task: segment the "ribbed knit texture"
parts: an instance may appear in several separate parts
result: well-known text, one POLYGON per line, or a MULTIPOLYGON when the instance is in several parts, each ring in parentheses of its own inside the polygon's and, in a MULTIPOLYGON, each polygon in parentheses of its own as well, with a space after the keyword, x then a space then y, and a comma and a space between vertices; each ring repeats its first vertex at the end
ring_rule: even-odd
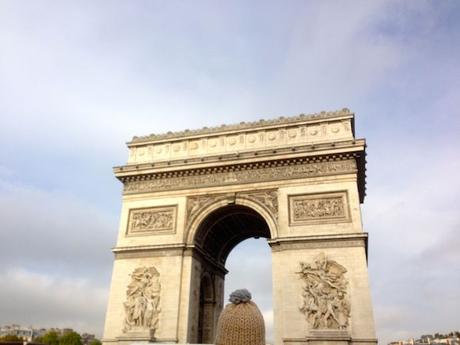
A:
POLYGON ((231 303, 226 306, 219 318, 217 328, 216 345, 265 345, 265 329, 263 317, 256 304, 251 301, 247 301, 249 302, 236 304, 231 303))

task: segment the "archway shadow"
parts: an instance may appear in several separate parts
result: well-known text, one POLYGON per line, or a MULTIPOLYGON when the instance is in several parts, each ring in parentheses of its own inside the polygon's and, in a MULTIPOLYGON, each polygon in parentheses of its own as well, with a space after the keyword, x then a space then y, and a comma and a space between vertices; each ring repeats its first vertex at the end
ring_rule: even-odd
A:
MULTIPOLYGON (((233 204, 218 208, 207 215, 198 227, 194 239, 194 245, 198 255, 201 268, 198 292, 200 291, 197 324, 197 342, 205 344, 214 342, 217 320, 224 304, 224 283, 226 271, 226 261, 231 251, 240 243, 251 238, 261 238, 270 239, 271 235, 269 227, 266 221, 258 212, 247 206, 233 204)), ((247 254, 240 258, 240 265, 246 265, 253 256, 247 254)), ((257 280, 257 274, 251 274, 247 279, 257 280)), ((271 268, 271 259, 266 255, 269 265, 271 268)), ((271 280, 268 288, 271 290, 271 280)))

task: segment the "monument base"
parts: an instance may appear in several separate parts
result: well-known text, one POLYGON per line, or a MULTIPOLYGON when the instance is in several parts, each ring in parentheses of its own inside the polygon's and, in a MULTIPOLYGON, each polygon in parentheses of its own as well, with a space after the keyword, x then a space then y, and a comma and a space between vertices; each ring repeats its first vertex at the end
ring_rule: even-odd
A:
POLYGON ((287 338, 283 339, 283 344, 290 345, 375 345, 378 343, 377 339, 362 339, 352 338, 347 331, 339 330, 310 330, 309 335, 304 338, 287 338))
MULTIPOLYGON (((171 344, 180 345, 182 344, 178 344, 176 340, 170 339, 159 339, 157 338, 149 340, 145 339, 128 339, 128 337, 121 339, 121 337, 117 339, 117 344, 130 345, 136 345, 157 344, 171 344)), ((206 345, 204 344, 186 344, 189 345, 206 345)))
POLYGON ((358 339, 349 337, 347 338, 330 338, 326 339, 326 338, 307 337, 305 338, 287 338, 283 339, 283 344, 288 345, 376 345, 379 341, 376 339, 358 339))
MULTIPOLYGON (((132 330, 125 333, 116 338, 117 342, 120 344, 132 344, 137 343, 142 344, 154 342, 158 342, 158 340, 160 340, 155 337, 155 330, 153 329, 143 329, 139 330, 132 330)), ((171 340, 168 341, 171 342, 171 340)))

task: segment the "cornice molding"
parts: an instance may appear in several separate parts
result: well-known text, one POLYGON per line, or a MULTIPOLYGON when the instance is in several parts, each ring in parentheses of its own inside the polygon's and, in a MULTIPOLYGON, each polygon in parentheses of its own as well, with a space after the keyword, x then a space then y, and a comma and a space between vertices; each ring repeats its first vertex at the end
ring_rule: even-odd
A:
POLYGON ((114 167, 113 171, 118 178, 125 175, 130 175, 134 173, 139 173, 158 172, 159 169, 164 170, 189 169, 213 165, 232 164, 247 162, 259 162, 269 158, 273 160, 277 158, 282 159, 301 157, 307 156, 308 157, 326 155, 342 154, 350 152, 360 152, 365 150, 366 144, 365 139, 355 139, 351 140, 345 140, 333 142, 311 144, 293 147, 283 147, 271 149, 264 149, 245 152, 230 153, 220 154, 202 157, 190 157, 165 161, 130 164, 114 167))
POLYGON ((269 240, 268 242, 273 252, 288 250, 295 250, 309 248, 332 248, 355 247, 365 247, 367 257, 368 233, 352 233, 350 234, 328 235, 306 236, 299 237, 299 236, 286 237, 269 240))
POLYGON ((355 154, 345 154, 340 155, 284 160, 266 161, 196 169, 163 172, 139 175, 122 176, 118 177, 124 183, 124 194, 130 194, 189 189, 228 185, 235 185, 251 183, 298 179, 302 178, 343 174, 358 173, 355 154))
POLYGON ((224 124, 216 127, 204 127, 200 129, 191 130, 187 129, 182 131, 170 132, 158 134, 152 134, 145 136, 134 136, 131 142, 128 142, 128 146, 134 146, 137 144, 143 144, 168 139, 187 138, 195 136, 213 134, 239 130, 262 128, 264 127, 299 123, 302 122, 311 122, 345 116, 353 117, 354 115, 348 108, 342 108, 344 109, 329 112, 323 111, 318 113, 308 114, 300 114, 296 116, 280 117, 273 119, 266 120, 262 119, 257 121, 249 122, 242 122, 238 124, 234 124, 228 125, 224 124))

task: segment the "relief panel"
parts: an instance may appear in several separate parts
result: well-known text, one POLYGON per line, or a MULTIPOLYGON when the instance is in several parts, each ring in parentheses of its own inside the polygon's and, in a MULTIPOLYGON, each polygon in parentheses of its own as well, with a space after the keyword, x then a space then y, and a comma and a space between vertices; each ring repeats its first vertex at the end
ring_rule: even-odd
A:
POLYGON ((304 315, 311 329, 318 330, 324 329, 341 330, 345 330, 348 328, 351 311, 351 307, 348 294, 348 281, 345 276, 347 269, 335 261, 330 259, 322 252, 310 263, 301 262, 299 274, 303 283, 302 294, 302 302, 299 309, 304 315))
POLYGON ((129 236, 142 235, 148 235, 163 234, 167 233, 174 234, 176 230, 177 206, 165 206, 161 207, 154 207, 131 209, 129 212, 128 222, 126 234, 129 236))
POLYGON ((350 222, 350 217, 347 194, 345 191, 331 193, 313 194, 292 195, 288 197, 289 201, 289 222, 291 226, 325 223, 350 222))
POLYGON ((125 319, 123 331, 125 333, 130 331, 149 330, 153 333, 157 331, 159 325, 160 307, 160 296, 161 286, 159 278, 159 273, 155 267, 138 267, 131 275, 131 280, 127 288, 126 299, 124 303, 125 315, 125 319))

